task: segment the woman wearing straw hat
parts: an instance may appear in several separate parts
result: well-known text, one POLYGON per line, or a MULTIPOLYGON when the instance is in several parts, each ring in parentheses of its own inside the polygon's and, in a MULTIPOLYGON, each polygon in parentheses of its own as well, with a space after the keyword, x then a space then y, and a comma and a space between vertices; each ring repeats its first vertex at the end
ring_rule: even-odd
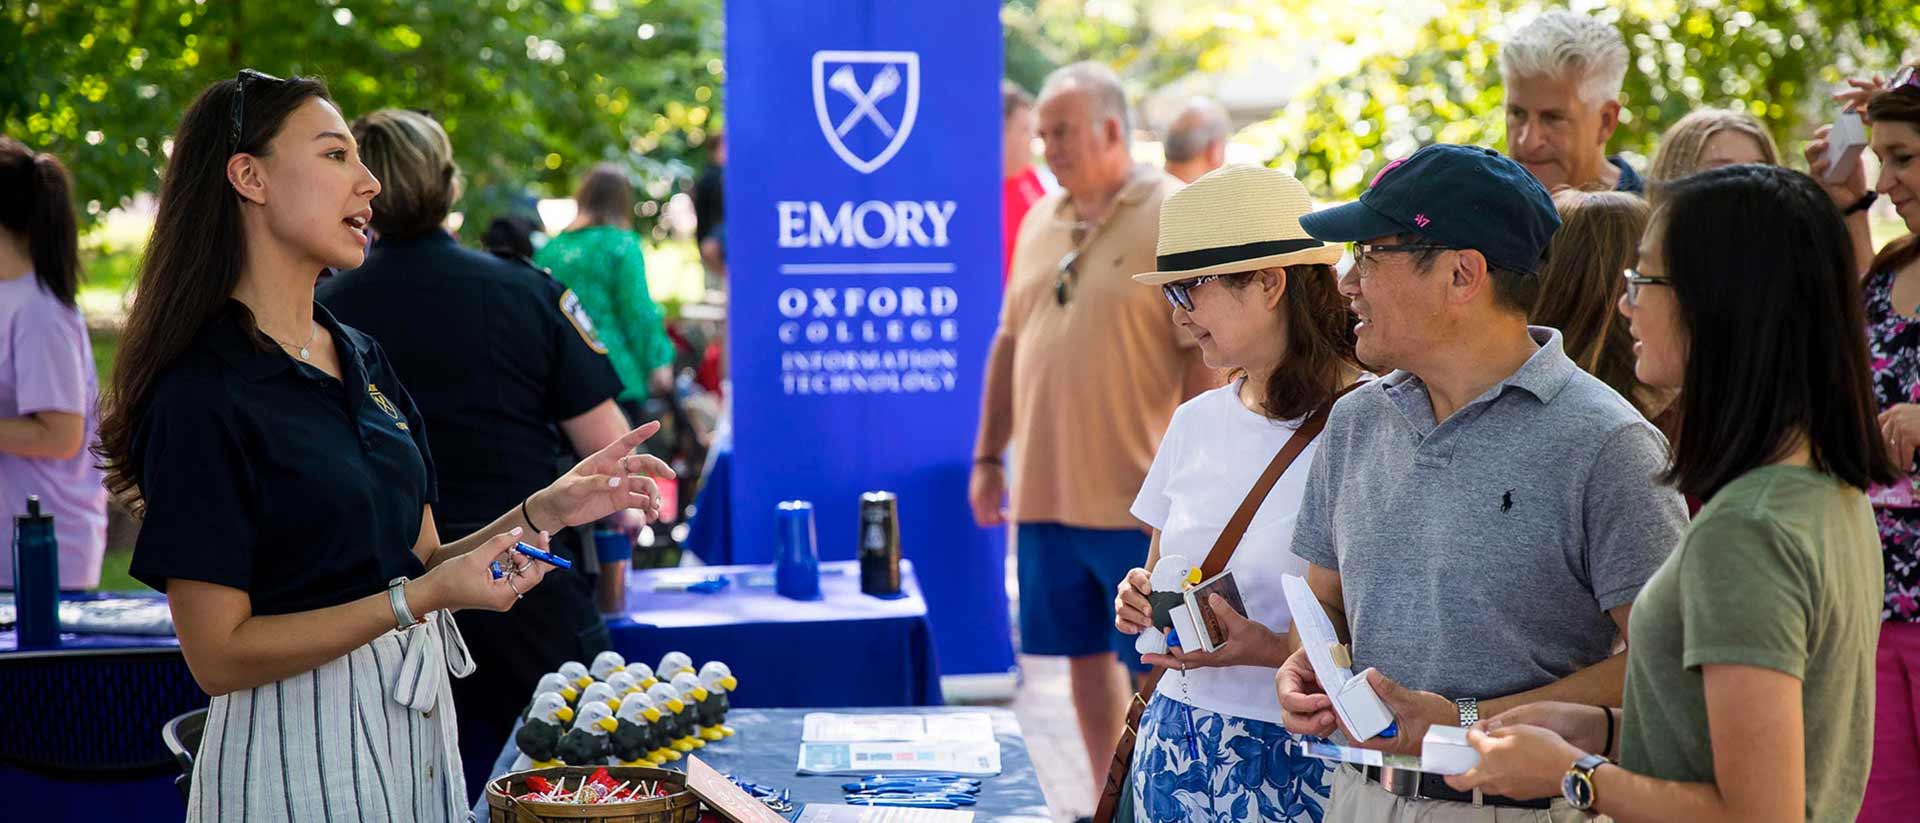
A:
POLYGON ((1255 514, 1226 561, 1245 604, 1244 618, 1215 596, 1208 603, 1228 636, 1212 653, 1190 648, 1143 659, 1167 669, 1140 723, 1133 763, 1133 801, 1137 819, 1155 821, 1216 819, 1317 820, 1329 794, 1323 763, 1290 754, 1274 684, 1275 671, 1291 652, 1286 637, 1290 617, 1280 583, 1281 574, 1305 574, 1306 564, 1287 550, 1310 466, 1317 421, 1301 435, 1305 447, 1287 464, 1281 454, 1287 443, 1346 387, 1367 376, 1354 356, 1350 319, 1332 268, 1342 250, 1309 238, 1297 219, 1312 208, 1303 185, 1283 172, 1236 164, 1212 172, 1170 197, 1163 206, 1157 252, 1160 271, 1136 275, 1137 282, 1160 286, 1172 305, 1173 320, 1195 337, 1208 365, 1233 372, 1231 384, 1199 395, 1178 408, 1131 512, 1154 529, 1149 557, 1118 586, 1116 626, 1134 634, 1150 624, 1149 571, 1163 554, 1206 558, 1242 502, 1257 497, 1255 514), (1269 492, 1250 491, 1270 465, 1284 464, 1269 492))

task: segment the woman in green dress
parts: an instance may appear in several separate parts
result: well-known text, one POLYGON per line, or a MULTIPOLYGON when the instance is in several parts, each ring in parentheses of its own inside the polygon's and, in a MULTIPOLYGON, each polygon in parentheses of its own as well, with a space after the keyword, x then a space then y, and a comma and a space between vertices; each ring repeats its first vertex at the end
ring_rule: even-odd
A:
POLYGON ((577 216, 570 226, 535 253, 535 262, 571 289, 591 320, 624 387, 620 400, 632 419, 651 392, 665 393, 671 389, 674 348, 666 333, 663 314, 649 293, 640 237, 633 231, 634 195, 625 171, 615 164, 599 164, 587 174, 576 193, 577 216))

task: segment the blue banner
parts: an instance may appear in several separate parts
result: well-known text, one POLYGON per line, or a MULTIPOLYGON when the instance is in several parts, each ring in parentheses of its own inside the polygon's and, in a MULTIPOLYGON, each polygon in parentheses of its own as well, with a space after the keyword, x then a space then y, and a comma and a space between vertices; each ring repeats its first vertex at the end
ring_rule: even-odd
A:
POLYGON ((735 437, 731 506, 734 563, 768 562, 774 553, 775 505, 785 499, 808 499, 815 504, 820 554, 825 560, 855 557, 859 493, 883 489, 897 493, 903 554, 912 560, 931 613, 942 673, 1005 673, 1013 665, 1004 582, 1003 536, 974 526, 965 500, 985 359, 1000 304, 1001 35, 997 2, 907 3, 872 0, 728 0, 727 9, 727 236, 730 280, 729 331, 735 437))

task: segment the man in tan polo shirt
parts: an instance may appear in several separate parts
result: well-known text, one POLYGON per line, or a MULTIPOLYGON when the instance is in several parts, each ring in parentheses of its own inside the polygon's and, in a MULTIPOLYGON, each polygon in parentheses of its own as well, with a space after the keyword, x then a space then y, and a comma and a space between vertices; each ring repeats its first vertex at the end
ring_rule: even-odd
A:
POLYGON ((1161 202, 1180 185, 1156 169, 1132 163, 1126 98, 1114 72, 1097 63, 1079 63, 1059 69, 1044 84, 1037 109, 1046 162, 1063 187, 1035 203, 1020 226, 999 328, 990 352, 969 494, 976 519, 983 528, 1006 522, 1007 469, 1000 458, 1011 442, 1011 519, 1017 526, 1020 639, 1023 653, 1070 657, 1071 693, 1096 786, 1105 776, 1131 691, 1119 659, 1140 669, 1132 638, 1115 630, 1111 593, 1128 570, 1145 562, 1149 537, 1129 511, 1175 409, 1183 400, 1218 383, 1190 336, 1174 325, 1159 290, 1138 286, 1130 275, 1153 270, 1161 202))

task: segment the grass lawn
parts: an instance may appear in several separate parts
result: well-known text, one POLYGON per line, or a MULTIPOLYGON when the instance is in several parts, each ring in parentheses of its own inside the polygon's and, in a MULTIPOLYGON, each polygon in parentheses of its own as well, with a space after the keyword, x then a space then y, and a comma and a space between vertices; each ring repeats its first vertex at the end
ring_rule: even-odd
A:
POLYGON ((107 551, 103 559, 99 589, 100 591, 147 590, 146 586, 133 578, 127 573, 132 554, 130 546, 116 550, 107 551))

